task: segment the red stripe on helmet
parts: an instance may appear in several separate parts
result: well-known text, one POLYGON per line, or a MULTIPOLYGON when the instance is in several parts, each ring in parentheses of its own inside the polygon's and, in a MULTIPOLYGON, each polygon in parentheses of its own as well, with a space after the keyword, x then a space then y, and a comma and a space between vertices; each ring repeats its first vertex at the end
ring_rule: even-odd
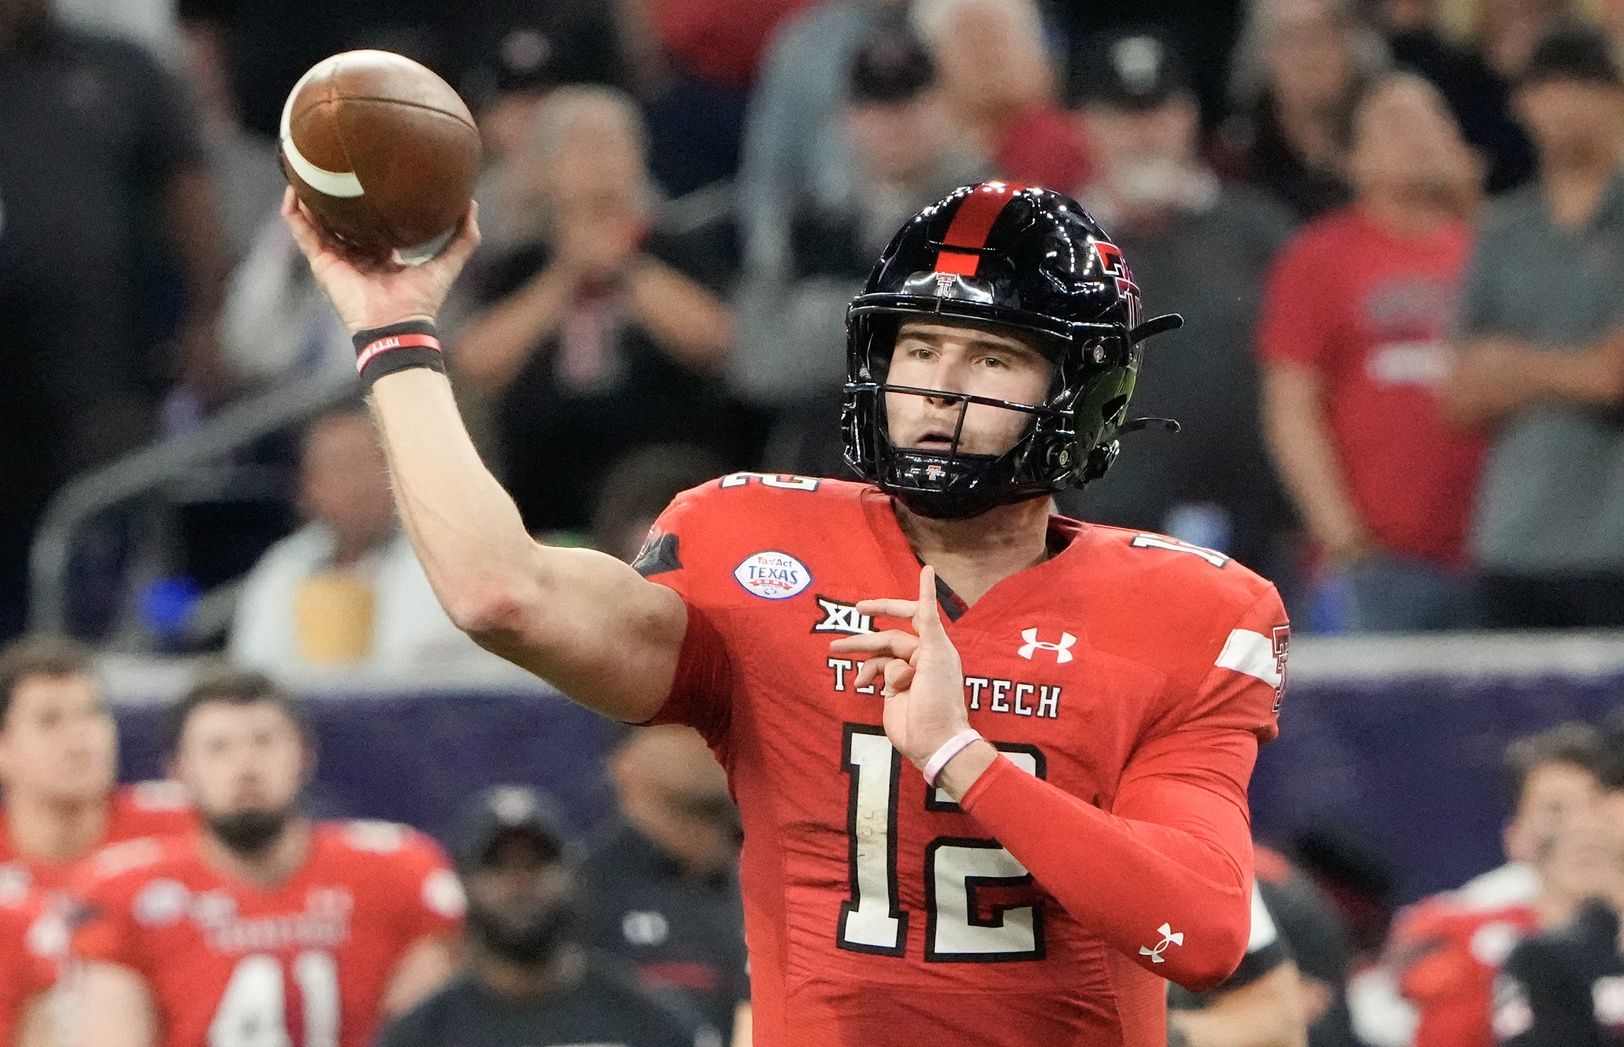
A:
POLYGON ((947 248, 961 248, 973 253, 982 249, 995 222, 1015 193, 1024 188, 1022 183, 991 181, 979 185, 963 199, 943 238, 943 246, 936 263, 936 270, 974 276, 979 262, 979 254, 968 255, 973 262, 968 271, 963 270, 965 251, 949 251, 947 248))
POLYGON ((979 254, 945 249, 940 251, 935 263, 935 271, 964 276, 975 276, 980 260, 979 254))

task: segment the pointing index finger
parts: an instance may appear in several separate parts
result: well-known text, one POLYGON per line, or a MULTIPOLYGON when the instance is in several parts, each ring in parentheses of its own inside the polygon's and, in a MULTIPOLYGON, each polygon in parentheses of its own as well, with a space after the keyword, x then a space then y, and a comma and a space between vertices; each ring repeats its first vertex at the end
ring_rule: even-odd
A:
POLYGON ((940 620, 940 613, 936 595, 936 577, 933 568, 927 565, 922 568, 920 576, 920 592, 914 622, 918 634, 923 637, 928 630, 941 635, 946 635, 940 620))

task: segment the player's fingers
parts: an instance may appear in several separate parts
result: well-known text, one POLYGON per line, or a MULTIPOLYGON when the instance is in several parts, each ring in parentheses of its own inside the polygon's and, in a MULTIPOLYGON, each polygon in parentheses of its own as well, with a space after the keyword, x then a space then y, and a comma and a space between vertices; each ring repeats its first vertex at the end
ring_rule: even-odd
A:
POLYGON ((917 608, 913 600, 877 598, 868 600, 859 601, 856 606, 859 613, 870 616, 910 620, 915 616, 917 608))
POLYGON ((909 663, 894 659, 888 659, 884 670, 882 692, 888 697, 908 690, 911 686, 915 676, 915 669, 909 663))
POLYGON ((886 656, 876 656, 863 661, 859 666, 853 685, 856 689, 867 686, 881 676, 886 667, 899 660, 886 656))
POLYGON ((911 633, 901 630, 886 630, 881 632, 862 634, 837 638, 830 643, 831 652, 845 654, 885 655, 895 657, 907 658, 918 645, 918 638, 911 633))
POLYGON ((442 250, 437 260, 447 267, 458 271, 464 265, 481 241, 481 233, 477 222, 478 203, 471 201, 452 238, 442 250))
POLYGON ((292 188, 285 190, 281 213, 298 247, 308 256, 312 257, 321 251, 324 245, 318 231, 303 211, 292 188))
POLYGON ((932 637, 946 638, 945 630, 941 623, 939 608, 936 597, 936 580, 933 568, 927 565, 922 568, 920 575, 920 594, 913 619, 916 630, 921 638, 932 637))

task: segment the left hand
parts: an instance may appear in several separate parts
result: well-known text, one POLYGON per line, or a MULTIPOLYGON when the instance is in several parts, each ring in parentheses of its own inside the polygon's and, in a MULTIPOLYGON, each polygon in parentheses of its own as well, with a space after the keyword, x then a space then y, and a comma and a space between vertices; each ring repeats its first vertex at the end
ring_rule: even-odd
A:
POLYGON ((830 643, 832 652, 868 656, 856 677, 856 687, 881 679, 884 698, 883 723, 888 739, 902 755, 921 768, 942 745, 969 726, 961 660, 941 621, 933 569, 927 566, 921 570, 918 600, 881 599, 862 601, 857 605, 859 612, 878 617, 910 620, 914 632, 891 630, 839 638, 830 643))

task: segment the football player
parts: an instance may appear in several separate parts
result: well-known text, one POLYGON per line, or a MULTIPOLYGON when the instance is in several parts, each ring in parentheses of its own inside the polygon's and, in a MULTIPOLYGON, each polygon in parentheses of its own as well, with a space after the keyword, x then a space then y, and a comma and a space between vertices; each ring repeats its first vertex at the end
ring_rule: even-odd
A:
POLYGON ((451 945, 464 911, 460 886, 436 844, 406 827, 376 822, 313 822, 299 811, 299 796, 313 769, 313 750, 297 705, 260 675, 235 673, 201 681, 176 707, 175 772, 195 800, 204 825, 189 835, 136 841, 100 851, 77 883, 71 954, 75 964, 69 1012, 76 1043, 97 1047, 250 1047, 268 1043, 366 1047, 382 1018, 412 1006, 444 982, 453 968, 451 945))
POLYGON ((38 636, 15 641, 0 653, 0 784, 4 791, 4 825, 0 835, 0 883, 7 889, 33 889, 49 894, 64 890, 78 863, 100 846, 136 838, 188 832, 196 822, 180 788, 165 781, 116 786, 117 729, 93 670, 90 652, 66 639, 38 636))
POLYGON ((1049 515, 1051 492, 1102 477, 1116 455, 1147 336, 1178 321, 1141 319, 1140 294, 1121 252, 1075 201, 1046 190, 993 182, 959 189, 910 220, 892 241, 849 311, 849 369, 843 425, 847 459, 865 483, 738 473, 681 494, 659 520, 634 568, 597 552, 539 546, 475 451, 457 413, 432 317, 478 239, 474 210, 440 256, 415 268, 356 258, 323 235, 290 194, 283 213, 354 338, 407 529, 451 617, 479 641, 599 712, 629 722, 683 723, 698 728, 729 772, 745 830, 742 873, 757 1044, 1165 1045, 1165 977, 1197 990, 1219 984, 1240 962, 1248 937, 1252 861, 1245 791, 1260 743, 1274 737, 1287 647, 1287 621, 1274 587, 1218 552, 1049 515))

